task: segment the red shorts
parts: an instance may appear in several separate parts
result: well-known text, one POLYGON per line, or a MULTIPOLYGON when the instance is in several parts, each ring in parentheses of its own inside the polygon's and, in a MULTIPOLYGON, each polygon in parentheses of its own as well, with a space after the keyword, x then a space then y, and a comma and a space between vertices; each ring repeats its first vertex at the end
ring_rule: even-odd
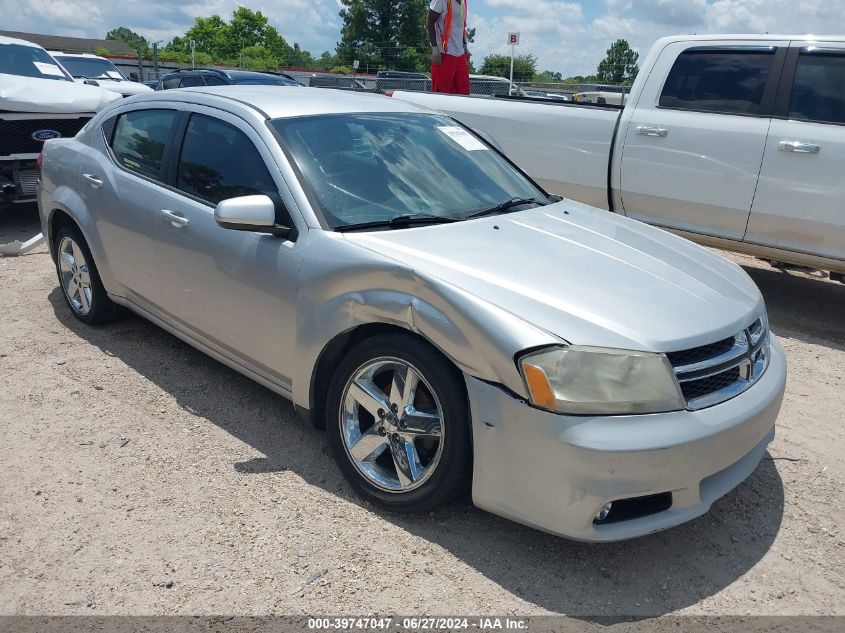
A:
POLYGON ((447 54, 442 54, 442 64, 438 66, 432 63, 431 70, 433 92, 467 95, 470 95, 469 72, 466 54, 462 55, 458 57, 447 54))

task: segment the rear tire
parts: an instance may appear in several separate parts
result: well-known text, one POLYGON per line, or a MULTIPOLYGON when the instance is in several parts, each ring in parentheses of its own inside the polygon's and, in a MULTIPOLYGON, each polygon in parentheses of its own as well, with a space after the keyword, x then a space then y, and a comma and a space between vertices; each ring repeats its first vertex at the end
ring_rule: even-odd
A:
POLYGON ((121 308, 110 300, 101 280, 89 248, 77 226, 65 226, 59 230, 55 237, 56 267, 60 288, 68 306, 75 317, 86 324, 93 325, 106 323, 114 320, 120 316, 121 308))
POLYGON ((341 361, 329 384, 325 415, 329 445, 342 473, 357 493, 372 503, 393 511, 415 513, 428 511, 452 500, 469 490, 471 482, 471 450, 469 412, 462 373, 434 348, 417 338, 401 334, 388 334, 365 339, 352 348, 341 361))

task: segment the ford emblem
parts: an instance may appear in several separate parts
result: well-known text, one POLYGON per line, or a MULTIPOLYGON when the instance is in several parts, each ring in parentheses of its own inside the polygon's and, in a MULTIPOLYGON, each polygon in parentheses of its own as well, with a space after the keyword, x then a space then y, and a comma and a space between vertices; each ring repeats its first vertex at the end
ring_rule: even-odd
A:
POLYGON ((38 130, 32 133, 31 137, 36 141, 43 142, 47 140, 53 139, 61 137, 61 133, 55 130, 45 129, 41 129, 43 130, 38 130))

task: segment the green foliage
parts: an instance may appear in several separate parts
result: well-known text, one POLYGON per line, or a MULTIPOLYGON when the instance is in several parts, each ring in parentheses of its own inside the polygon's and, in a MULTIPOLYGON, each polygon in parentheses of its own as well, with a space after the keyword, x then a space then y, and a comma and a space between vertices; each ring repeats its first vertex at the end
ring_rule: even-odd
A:
POLYGON ((260 11, 254 11, 246 7, 241 6, 234 10, 228 22, 219 16, 196 17, 193 24, 184 35, 175 37, 160 53, 160 58, 169 61, 190 62, 190 41, 195 42, 197 64, 208 65, 214 62, 222 62, 254 70, 276 70, 281 66, 310 67, 315 63, 310 53, 301 49, 299 44, 289 45, 276 28, 269 24, 269 19, 260 11))
POLYGON ((127 28, 121 26, 106 33, 105 39, 116 40, 124 42, 136 51, 144 55, 148 55, 150 51, 150 44, 144 37, 127 28))
POLYGON ((560 72, 555 72, 546 70, 536 74, 534 77, 533 81, 540 83, 558 83, 564 81, 560 72))
POLYGON ((341 8, 339 14, 343 21, 341 40, 337 45, 336 59, 345 63, 357 60, 363 65, 392 69, 427 71, 430 65, 430 51, 425 23, 428 9, 428 0, 340 0, 341 8))
POLYGON ((337 66, 330 69, 330 73, 348 75, 353 73, 353 69, 348 66, 337 66))
POLYGON ((620 38, 607 49, 605 59, 599 64, 596 75, 599 83, 603 83, 619 85, 630 85, 636 77, 639 70, 637 62, 639 54, 631 49, 628 42, 620 38))
MULTIPOLYGON (((485 57, 480 70, 480 74, 500 77, 509 79, 511 58, 507 55, 492 54, 485 57)), ((514 71, 513 78, 515 82, 530 81, 534 78, 537 70, 537 60, 535 56, 531 55, 522 55, 514 57, 514 71)))
POLYGON ((94 54, 102 57, 109 56, 113 54, 113 52, 105 48, 102 47, 98 47, 94 49, 94 54))

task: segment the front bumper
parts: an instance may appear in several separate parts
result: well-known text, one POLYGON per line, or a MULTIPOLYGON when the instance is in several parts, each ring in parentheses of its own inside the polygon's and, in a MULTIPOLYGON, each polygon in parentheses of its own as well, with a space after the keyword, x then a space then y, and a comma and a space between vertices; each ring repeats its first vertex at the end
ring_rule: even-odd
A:
POLYGON ((612 541, 635 537, 666 529, 704 514, 712 504, 752 474, 774 436, 774 427, 785 389, 786 363, 781 345, 773 338, 769 368, 754 386, 731 400, 706 409, 647 415, 592 417, 558 415, 535 409, 495 386, 468 376, 466 380, 472 416, 474 450, 473 501, 478 507, 526 525, 569 538, 588 541, 612 541), (642 517, 604 525, 592 524, 597 511, 608 502, 670 492, 673 500, 668 509, 642 517))

